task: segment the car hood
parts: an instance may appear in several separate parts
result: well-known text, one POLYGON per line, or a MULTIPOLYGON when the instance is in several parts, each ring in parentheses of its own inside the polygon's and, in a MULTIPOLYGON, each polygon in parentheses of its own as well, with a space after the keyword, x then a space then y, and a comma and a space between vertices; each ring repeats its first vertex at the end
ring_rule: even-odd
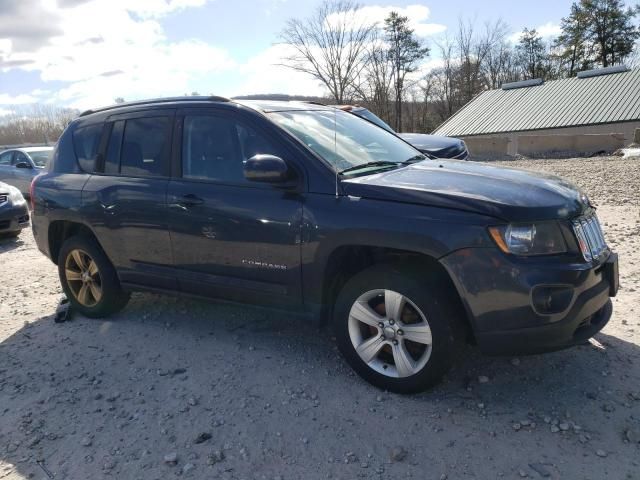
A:
POLYGON ((364 198, 413 203, 475 212, 513 222, 569 218, 581 214, 591 206, 584 193, 568 182, 558 177, 518 169, 492 166, 483 163, 451 160, 427 160, 400 169, 344 180, 343 184, 347 194, 364 198))
POLYGON ((449 158, 458 155, 464 151, 466 147, 462 140, 455 138, 443 136, 413 133, 402 133, 398 135, 419 150, 425 152, 444 158, 449 158))

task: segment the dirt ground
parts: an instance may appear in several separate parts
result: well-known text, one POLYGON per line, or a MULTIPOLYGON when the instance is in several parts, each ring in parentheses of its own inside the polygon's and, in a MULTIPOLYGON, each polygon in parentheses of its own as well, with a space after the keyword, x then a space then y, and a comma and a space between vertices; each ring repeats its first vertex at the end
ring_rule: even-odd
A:
POLYGON ((105 322, 76 316, 69 323, 55 324, 52 319, 60 294, 56 269, 36 248, 30 231, 25 231, 18 240, 0 240, 0 479, 164 479, 178 477, 198 479, 380 479, 403 478, 434 479, 548 478, 553 479, 640 479, 640 160, 613 158, 516 161, 507 164, 560 174, 582 186, 596 204, 610 244, 619 252, 622 288, 614 303, 614 318, 591 344, 546 355, 515 358, 485 358, 471 346, 442 385, 422 395, 401 396, 376 390, 355 376, 339 355, 329 334, 304 324, 302 320, 263 310, 136 293, 127 309, 105 322))

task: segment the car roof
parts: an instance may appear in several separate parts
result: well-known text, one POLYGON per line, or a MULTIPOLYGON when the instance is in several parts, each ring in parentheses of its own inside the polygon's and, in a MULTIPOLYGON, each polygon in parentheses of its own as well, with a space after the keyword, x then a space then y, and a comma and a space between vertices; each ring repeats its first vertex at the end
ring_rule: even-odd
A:
POLYGON ((0 153, 3 153, 17 151, 25 153, 30 153, 44 151, 49 151, 54 149, 54 147, 52 146, 42 146, 38 147, 15 147, 4 149, 0 149, 0 153))
POLYGON ((52 146, 44 146, 40 147, 20 147, 12 149, 15 150, 21 151, 27 153, 45 151, 49 151, 54 149, 54 147, 52 146))
POLYGON ((334 109, 326 105, 314 102, 295 101, 273 100, 234 100, 235 103, 266 113, 287 111, 332 110, 334 109))
POLYGON ((136 110, 136 107, 141 107, 164 106, 170 107, 210 103, 214 104, 219 103, 234 104, 250 108, 263 113, 267 113, 279 111, 306 110, 333 110, 333 108, 319 103, 313 102, 274 100, 231 100, 224 97, 214 96, 185 96, 181 97, 169 97, 152 99, 121 103, 99 108, 87 110, 80 114, 79 119, 88 116, 92 117, 96 114, 102 113, 106 114, 115 113, 119 110, 136 110))

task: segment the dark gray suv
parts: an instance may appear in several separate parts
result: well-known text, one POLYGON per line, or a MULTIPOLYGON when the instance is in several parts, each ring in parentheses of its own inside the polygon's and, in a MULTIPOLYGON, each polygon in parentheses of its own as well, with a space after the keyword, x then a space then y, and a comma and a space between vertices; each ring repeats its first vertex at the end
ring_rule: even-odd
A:
POLYGON ((363 378, 382 388, 399 392, 416 392, 436 383, 448 369, 461 342, 471 339, 487 354, 543 352, 582 343, 605 325, 613 312, 610 299, 618 289, 617 256, 607 246, 594 208, 581 191, 559 178, 466 161, 430 160, 400 138, 358 117, 329 107, 289 102, 236 102, 217 97, 191 97, 132 103, 86 112, 70 125, 59 140, 49 170, 33 182, 33 230, 39 249, 57 264, 63 289, 74 307, 87 316, 102 317, 124 308, 132 290, 145 290, 260 304, 300 313, 300 318, 330 322, 344 357, 363 378))

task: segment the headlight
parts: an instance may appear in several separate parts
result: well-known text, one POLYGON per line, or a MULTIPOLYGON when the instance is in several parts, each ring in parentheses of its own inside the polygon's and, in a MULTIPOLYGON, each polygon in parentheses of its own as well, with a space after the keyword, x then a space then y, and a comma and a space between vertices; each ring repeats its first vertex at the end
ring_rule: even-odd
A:
POLYGON ((24 204, 25 200, 20 190, 12 186, 9 186, 9 198, 12 204, 17 205, 24 204))
POLYGON ((563 236, 559 226, 554 220, 549 222, 545 222, 522 224, 513 224, 489 227, 489 232, 492 238, 500 249, 505 253, 527 256, 559 254, 567 252, 567 247, 563 236))

